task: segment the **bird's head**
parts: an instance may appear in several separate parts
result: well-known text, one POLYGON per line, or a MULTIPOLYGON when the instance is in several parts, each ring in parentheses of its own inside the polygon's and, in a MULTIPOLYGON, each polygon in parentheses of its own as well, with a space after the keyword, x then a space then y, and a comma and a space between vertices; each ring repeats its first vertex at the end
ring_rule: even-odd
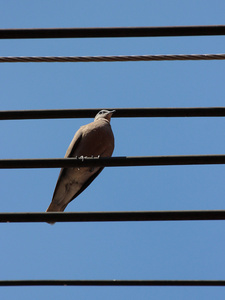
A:
POLYGON ((110 122, 112 114, 116 111, 114 110, 110 111, 106 110, 102 110, 100 111, 99 111, 97 115, 95 117, 94 121, 104 118, 102 119, 106 119, 110 122))

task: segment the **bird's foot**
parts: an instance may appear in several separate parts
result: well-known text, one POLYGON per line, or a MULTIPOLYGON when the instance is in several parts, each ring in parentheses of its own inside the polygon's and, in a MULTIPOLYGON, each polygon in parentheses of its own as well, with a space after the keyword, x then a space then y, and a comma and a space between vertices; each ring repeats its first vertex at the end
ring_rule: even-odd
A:
POLYGON ((84 159, 84 156, 81 156, 78 158, 82 160, 83 163, 84 159))
MULTIPOLYGON (((76 156, 75 158, 77 159, 81 159, 83 163, 84 159, 84 156, 78 156, 80 157, 76 156)), ((79 171, 80 169, 78 166, 77 170, 79 171)))

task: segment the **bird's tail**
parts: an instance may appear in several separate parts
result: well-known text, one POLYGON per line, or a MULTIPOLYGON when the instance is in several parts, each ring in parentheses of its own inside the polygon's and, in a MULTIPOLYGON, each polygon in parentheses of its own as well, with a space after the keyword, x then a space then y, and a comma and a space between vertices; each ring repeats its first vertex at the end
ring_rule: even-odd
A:
POLYGON ((47 209, 46 212, 63 212, 65 208, 65 206, 61 206, 54 203, 51 203, 47 209))
MULTIPOLYGON (((64 211, 66 206, 62 206, 56 205, 57 204, 51 202, 51 203, 47 209, 46 212, 62 212, 64 211)), ((54 222, 46 222, 49 224, 53 225, 56 223, 54 222)))

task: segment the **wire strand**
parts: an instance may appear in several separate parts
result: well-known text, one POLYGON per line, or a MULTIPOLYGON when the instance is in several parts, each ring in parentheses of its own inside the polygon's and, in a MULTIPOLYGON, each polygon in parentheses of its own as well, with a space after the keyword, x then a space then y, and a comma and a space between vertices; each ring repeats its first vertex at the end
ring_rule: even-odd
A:
POLYGON ((199 211, 151 211, 109 212, 32 212, 0 213, 0 223, 4 223, 17 222, 21 223, 26 222, 82 222, 110 222, 143 221, 200 221, 225 220, 225 210, 204 210, 199 211))
POLYGON ((0 29, 0 39, 15 39, 58 38, 95 38, 130 37, 152 37, 179 36, 200 36, 221 35, 225 35, 225 25, 202 25, 200 26, 178 26, 156 27, 114 27, 82 28, 34 28, 22 29, 18 28, 14 29, 0 29))
POLYGON ((7 169, 30 168, 56 168, 87 167, 114 167, 137 166, 163 166, 186 165, 195 165, 218 164, 225 164, 225 154, 217 155, 190 155, 168 156, 147 156, 125 157, 85 157, 63 158, 55 158, 33 159, 0 159, 0 169, 7 169))
POLYGON ((24 56, 18 57, 0 57, 0 63, 26 63, 30 62, 34 63, 46 62, 50 63, 55 62, 123 62, 146 61, 171 61, 204 60, 225 60, 225 54, 181 54, 179 55, 140 55, 122 56, 124 55, 116 56, 69 56, 65 57, 61 56, 55 57, 34 57, 36 56, 30 57, 22 57, 24 56))
POLYGON ((57 286, 225 286, 225 280, 0 280, 0 286, 57 286))
POLYGON ((4 111, 0 111, 0 120, 17 120, 40 119, 48 119, 71 118, 93 118, 101 109, 113 110, 117 111, 113 114, 113 118, 119 118, 148 117, 225 117, 225 107, 195 107, 193 108, 112 108, 78 109, 63 109, 41 110, 26 110, 4 111))

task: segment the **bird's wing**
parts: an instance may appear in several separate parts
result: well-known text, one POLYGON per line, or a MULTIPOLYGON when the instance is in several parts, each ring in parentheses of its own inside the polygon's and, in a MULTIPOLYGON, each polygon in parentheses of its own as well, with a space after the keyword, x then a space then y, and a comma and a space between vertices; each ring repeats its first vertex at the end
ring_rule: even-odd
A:
MULTIPOLYGON (((66 152, 65 157, 72 157, 76 154, 76 150, 79 144, 81 143, 82 139, 82 128, 79 130, 78 130, 73 139, 71 143, 66 152)), ((103 169, 103 167, 101 167, 93 174, 83 183, 81 188, 73 195, 69 201, 65 203, 65 205, 61 208, 62 210, 63 211, 67 205, 88 187, 91 183, 100 173, 103 169)), ((52 202, 54 202, 54 197, 57 197, 57 192, 61 187, 64 181, 63 178, 65 178, 67 176, 68 168, 62 168, 60 171, 56 185, 53 195, 52 202)))
MULTIPOLYGON (((82 126, 78 132, 77 132, 66 153, 65 157, 73 157, 79 144, 82 140, 82 126)), ((91 176, 85 181, 80 189, 77 193, 75 193, 71 199, 67 204, 69 203, 85 190, 92 182, 101 172, 103 169, 103 167, 101 167, 91 176)), ((61 169, 58 180, 59 181, 61 176, 65 176, 66 174, 67 169, 63 168, 65 169, 61 169)), ((57 185, 56 186, 57 188, 57 185)))
MULTIPOLYGON (((66 152, 65 157, 72 157, 72 156, 82 139, 82 131, 80 130, 78 130, 73 139, 66 152)), ((65 176, 66 176, 67 170, 67 168, 61 168, 58 178, 53 195, 53 199, 61 183, 61 178, 65 176)))
POLYGON ((74 156, 74 152, 75 152, 78 146, 82 139, 82 131, 83 133, 82 126, 76 133, 68 148, 66 152, 65 157, 70 157, 74 156))
POLYGON ((104 167, 102 167, 98 169, 99 170, 95 172, 92 176, 87 179, 89 180, 86 180, 86 183, 85 181, 79 191, 75 194, 67 204, 71 202, 73 200, 88 187, 95 178, 100 174, 104 167))

